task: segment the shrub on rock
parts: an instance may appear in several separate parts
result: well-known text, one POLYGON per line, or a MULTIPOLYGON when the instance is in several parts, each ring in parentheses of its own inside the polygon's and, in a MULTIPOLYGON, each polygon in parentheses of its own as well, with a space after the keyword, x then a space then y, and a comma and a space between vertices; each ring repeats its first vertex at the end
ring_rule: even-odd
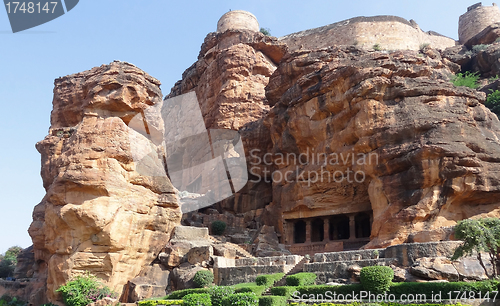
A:
POLYGON ((197 272, 196 273, 193 279, 193 282, 197 288, 202 288, 207 286, 211 284, 214 280, 214 276, 212 272, 207 270, 201 270, 197 272))
POLYGON ((89 304, 105 298, 107 297, 116 298, 117 294, 108 287, 104 285, 94 276, 88 273, 86 275, 77 277, 73 280, 68 282, 57 289, 62 295, 64 303, 68 306, 85 306, 89 304))
POLYGON ((213 222, 212 222, 211 226, 212 234, 217 235, 221 235, 223 234, 225 230, 227 225, 226 224, 224 221, 217 220, 213 222))

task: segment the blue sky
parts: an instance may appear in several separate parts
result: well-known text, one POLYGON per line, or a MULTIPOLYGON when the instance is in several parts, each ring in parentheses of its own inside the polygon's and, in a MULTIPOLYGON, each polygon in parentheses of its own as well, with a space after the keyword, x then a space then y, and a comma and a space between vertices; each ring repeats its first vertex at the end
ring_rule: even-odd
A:
POLYGON ((227 11, 239 9, 250 11, 257 17, 261 26, 269 28, 274 36, 280 36, 307 29, 321 26, 358 16, 393 15, 415 20, 424 31, 432 30, 457 39, 458 19, 474 1, 430 1, 362 0, 340 1, 184 1, 148 0, 80 0, 79 4, 70 12, 48 23, 26 31, 12 34, 6 11, 0 8, 0 102, 2 114, 0 124, 0 253, 4 253, 10 246, 17 245, 24 247, 31 245, 31 240, 27 232, 31 219, 33 207, 40 202, 45 193, 40 176, 40 156, 34 145, 46 136, 50 123, 53 83, 55 78, 82 71, 118 60, 126 61, 134 64, 162 82, 163 95, 169 94, 170 89, 181 76, 183 71, 195 62, 206 34, 215 30, 218 19, 227 11))

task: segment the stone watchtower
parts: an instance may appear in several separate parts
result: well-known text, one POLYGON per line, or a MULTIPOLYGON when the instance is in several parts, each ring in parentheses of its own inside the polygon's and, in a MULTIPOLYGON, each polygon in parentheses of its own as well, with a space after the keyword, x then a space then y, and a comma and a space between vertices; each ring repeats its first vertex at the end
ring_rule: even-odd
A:
POLYGON ((482 6, 481 2, 469 7, 467 12, 459 17, 459 41, 462 45, 489 26, 495 23, 500 22, 500 9, 494 2, 492 6, 482 6))
POLYGON ((257 32, 260 30, 259 24, 256 17, 252 14, 246 11, 240 10, 236 10, 234 11, 230 11, 224 14, 219 20, 217 26, 217 32, 220 33, 224 32, 230 29, 242 29, 249 30, 257 32))

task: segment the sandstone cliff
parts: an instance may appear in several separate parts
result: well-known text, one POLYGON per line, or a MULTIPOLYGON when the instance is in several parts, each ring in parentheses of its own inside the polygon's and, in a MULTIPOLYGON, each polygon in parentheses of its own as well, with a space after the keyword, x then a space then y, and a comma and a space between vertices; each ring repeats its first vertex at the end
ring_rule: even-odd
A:
POLYGON ((380 247, 412 240, 426 241, 447 239, 441 228, 454 225, 456 221, 472 217, 499 216, 500 200, 498 173, 500 169, 500 121, 483 104, 485 95, 464 87, 456 87, 447 80, 451 72, 437 52, 429 49, 425 56, 410 52, 368 52, 352 47, 333 47, 326 49, 298 52, 285 57, 266 88, 269 102, 273 107, 266 119, 273 141, 273 155, 290 152, 309 155, 306 163, 274 162, 278 171, 294 170, 289 182, 281 181, 273 183, 273 205, 276 211, 290 218, 318 216, 339 213, 373 210, 373 220, 370 247, 380 247), (345 175, 352 170, 350 181, 345 175), (428 235, 415 235, 425 231, 428 235), (295 176, 297 166, 299 176, 295 176))
POLYGON ((53 106, 49 135, 36 145, 42 156, 42 178, 47 193, 41 203, 35 207, 29 232, 33 240, 38 278, 47 280, 46 293, 49 301, 58 300, 57 288, 73 277, 88 271, 102 279, 117 292, 121 293, 126 282, 138 275, 142 267, 150 264, 167 242, 174 226, 180 223, 181 215, 175 190, 167 177, 146 177, 139 174, 131 154, 129 136, 136 135, 127 125, 131 118, 149 106, 161 102, 162 96, 158 81, 131 64, 119 62, 115 62, 91 70, 57 79, 55 83, 53 106))
MULTIPOLYGON (((262 120, 269 110, 269 106, 265 94, 265 87, 287 49, 285 45, 278 42, 276 38, 266 36, 261 33, 248 30, 228 30, 222 33, 212 33, 208 34, 202 46, 197 62, 184 72, 182 80, 176 83, 167 98, 187 93, 195 90, 207 129, 226 129, 239 130, 243 141, 248 161, 252 149, 258 149, 257 155, 264 154, 271 145, 268 129, 262 124, 262 120)), ((222 201, 219 205, 222 209, 238 213, 246 212, 263 208, 271 201, 271 185, 263 180, 255 183, 250 182, 239 192, 234 196, 222 201)), ((257 165, 254 172, 261 173, 265 170, 266 165, 257 165)))
POLYGON ((263 39, 260 34, 245 30, 232 30, 222 33, 209 34, 201 50, 198 62, 188 69, 170 94, 175 95, 195 90, 204 113, 206 125, 239 129, 246 146, 250 181, 244 189, 218 205, 222 210, 242 213, 263 208, 258 220, 279 229, 283 243, 293 243, 293 235, 286 226, 287 221, 359 212, 371 212, 373 216, 370 247, 378 247, 405 242, 450 239, 449 228, 459 220, 476 216, 498 216, 500 203, 499 187, 497 181, 500 125, 496 116, 483 106, 485 95, 473 90, 452 85, 448 78, 461 68, 429 47, 422 53, 408 51, 386 52, 372 52, 353 47, 335 47, 284 53, 285 48, 270 38, 263 39), (255 52, 262 54, 269 69, 258 78, 250 72, 266 65, 257 63, 255 52), (305 157, 308 162, 282 160, 288 154, 305 157), (225 90, 230 84, 238 90, 225 90), (256 113, 254 104, 260 105, 260 111, 256 113), (323 178, 316 176, 326 170, 323 178), (272 194, 268 184, 272 180, 272 194), (324 168, 325 157, 328 163, 324 168))
MULTIPOLYGON (((485 50, 473 60, 466 47, 456 47, 440 53, 428 47, 419 53, 414 51, 374 52, 351 46, 290 50, 282 41, 248 29, 231 29, 207 35, 197 62, 188 68, 167 98, 195 92, 207 129, 228 129, 237 131, 243 140, 250 182, 240 191, 215 205, 218 211, 207 209, 208 217, 193 213, 183 219, 193 225, 209 225, 215 219, 231 220, 231 242, 257 242, 256 254, 273 254, 285 244, 294 244, 293 223, 299 220, 327 219, 333 216, 368 212, 371 218, 368 249, 408 242, 422 242, 450 239, 450 227, 465 218, 500 215, 500 121, 484 105, 485 93, 450 84, 449 76, 473 62, 480 72, 495 74, 498 45, 485 50), (245 236, 237 231, 251 228, 245 236)), ((177 269, 186 262, 190 262, 188 277, 182 277, 178 269, 173 273, 174 287, 179 288, 196 270, 209 267, 210 255, 228 253, 219 245, 203 244, 204 251, 188 260, 190 249, 180 243, 165 247, 173 228, 180 223, 181 215, 176 190, 166 176, 146 177, 134 161, 130 138, 146 142, 145 137, 128 127, 131 120, 151 106, 163 103, 158 81, 130 64, 116 62, 56 80, 50 134, 36 146, 42 155, 42 176, 47 193, 41 203, 35 207, 30 232, 36 264, 33 269, 18 269, 38 280, 32 287, 31 300, 41 301, 45 293, 50 301, 58 300, 55 290, 73 276, 90 271, 129 299, 149 297, 152 291, 161 292, 170 282, 166 267, 177 269), (157 276, 162 279, 152 286, 147 281, 157 276), (161 251, 160 264, 150 265, 161 251)), ((323 238, 315 241, 323 244, 336 235, 326 226, 323 238)), ((181 148, 155 148, 174 155, 181 148)), ((186 157, 180 167, 189 167, 193 161, 186 157)), ((164 166, 157 160, 148 170, 164 166)), ((305 239, 311 242, 310 222, 305 239)), ((175 133, 167 124, 164 131, 175 133)))

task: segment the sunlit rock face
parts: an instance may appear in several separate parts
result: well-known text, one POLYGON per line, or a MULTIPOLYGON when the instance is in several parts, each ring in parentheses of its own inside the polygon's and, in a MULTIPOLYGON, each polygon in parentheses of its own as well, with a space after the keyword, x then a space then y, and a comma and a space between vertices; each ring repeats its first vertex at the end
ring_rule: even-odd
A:
MULTIPOLYGON (((273 203, 268 209, 274 213, 276 226, 298 219, 364 212, 372 213, 371 242, 365 247, 379 247, 411 241, 431 241, 447 239, 449 235, 443 228, 455 225, 458 220, 474 217, 500 217, 500 122, 483 104, 485 95, 464 87, 456 87, 449 82, 451 64, 431 49, 425 56, 410 51, 388 52, 369 52, 353 47, 332 47, 310 51, 301 51, 285 56, 270 80, 266 93, 271 109, 264 123, 270 129, 273 147, 271 151, 276 174, 273 183, 273 203), (283 159, 290 153, 303 159, 283 159)), ((280 229, 293 244, 292 228, 280 229)))
MULTIPOLYGON (((140 141, 142 136, 126 126, 133 117, 147 108, 163 101, 158 81, 133 65, 122 62, 115 62, 84 72, 57 79, 55 84, 50 133, 36 146, 42 157, 42 179, 47 192, 41 203, 35 207, 29 232, 34 242, 34 251, 38 269, 36 276, 47 279, 46 295, 51 302, 60 298, 55 290, 73 277, 88 271, 102 279, 117 292, 121 293, 125 284, 138 275, 142 267, 149 265, 168 241, 173 228, 180 223, 181 216, 176 191, 166 176, 151 177, 142 175, 146 171, 138 171, 138 165, 134 161, 130 144, 135 139, 140 141)), ((149 167, 162 167, 161 163, 149 167)))

